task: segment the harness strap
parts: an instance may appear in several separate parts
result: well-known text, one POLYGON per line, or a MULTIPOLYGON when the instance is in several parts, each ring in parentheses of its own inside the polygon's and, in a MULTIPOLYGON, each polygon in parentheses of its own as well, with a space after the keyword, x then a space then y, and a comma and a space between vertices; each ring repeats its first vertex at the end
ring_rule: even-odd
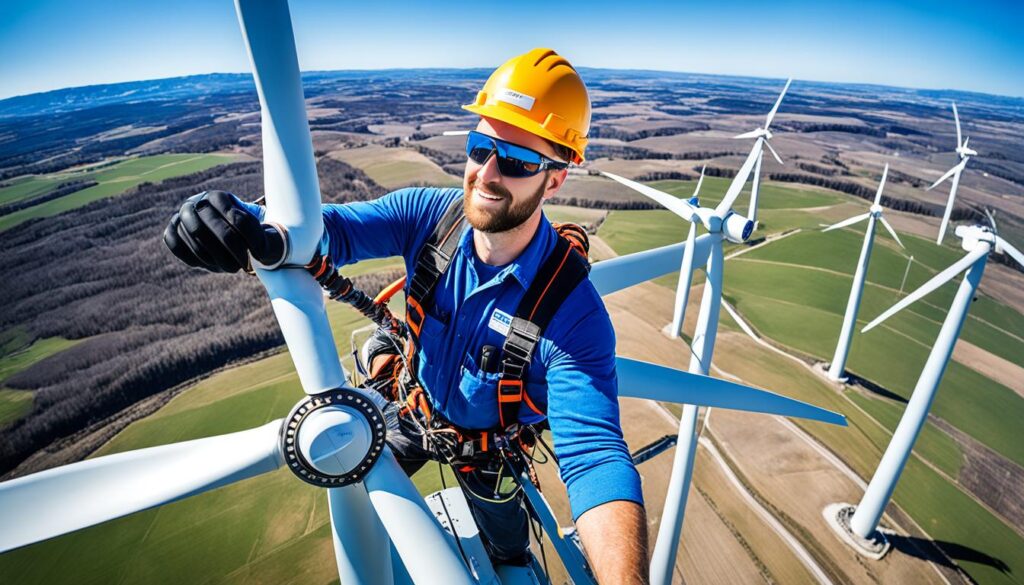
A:
POLYGON ((463 214, 462 199, 455 199, 441 218, 430 237, 420 250, 412 278, 408 282, 406 321, 413 340, 418 346, 418 340, 425 316, 425 309, 432 300, 432 295, 437 283, 448 267, 459 243, 460 237, 451 237, 462 232, 468 223, 463 214))
POLYGON ((529 399, 524 389, 524 383, 533 354, 544 330, 569 294, 587 277, 589 266, 585 258, 567 238, 558 237, 555 248, 538 271, 529 288, 521 301, 513 318, 503 346, 501 367, 497 390, 499 411, 499 426, 503 429, 517 422, 521 404, 525 401, 530 408, 539 414, 544 414, 529 399))

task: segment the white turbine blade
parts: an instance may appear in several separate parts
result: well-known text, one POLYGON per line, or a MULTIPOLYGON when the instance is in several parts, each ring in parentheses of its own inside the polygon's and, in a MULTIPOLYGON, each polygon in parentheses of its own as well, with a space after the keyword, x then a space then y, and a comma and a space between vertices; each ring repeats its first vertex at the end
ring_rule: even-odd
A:
MULTIPOLYGON (((686 246, 685 242, 617 257, 599 262, 593 265, 589 278, 600 295, 604 296, 678 270, 686 246)), ((712 246, 721 242, 721 234, 705 234, 695 238, 693 271, 705 266, 712 246)))
POLYGON ((984 210, 987 217, 990 223, 992 230, 996 233, 998 233, 998 230, 994 216, 994 215, 990 209, 986 207, 984 210))
POLYGON ((871 213, 865 213, 842 221, 825 228, 822 232, 832 231, 830 230, 838 229, 852 225, 870 217, 871 213))
POLYGON ((620 397, 625 396, 671 402, 803 418, 844 426, 846 421, 844 416, 806 403, 767 391, 724 380, 691 373, 651 363, 620 357, 616 357, 616 369, 620 397))
POLYGON ((706 165, 703 165, 701 171, 695 190, 692 196, 694 198, 698 197, 702 184, 705 175, 706 165))
POLYGON ((954 204, 956 192, 963 167, 967 159, 965 159, 961 164, 954 168, 954 172, 946 207, 945 207, 942 221, 940 225, 940 231, 936 242, 941 245, 944 238, 945 231, 947 230, 949 220, 954 204))
POLYGON ((765 142, 763 138, 759 138, 755 143, 747 158, 733 179, 723 199, 715 209, 715 215, 720 218, 724 218, 731 208, 735 201, 739 196, 756 162, 762 151, 762 146, 765 142))
POLYGON ((962 143, 962 139, 961 128, 957 108, 955 102, 952 102, 952 107, 954 115, 957 135, 957 147, 966 146, 962 143))
MULTIPOLYGON (((236 0, 235 6, 250 58, 261 108, 262 144, 267 211, 265 221, 279 224, 287 230, 289 247, 287 264, 302 266, 309 261, 320 242, 323 226, 320 193, 287 0, 236 0)), ((340 363, 324 308, 322 289, 303 268, 293 267, 270 271, 257 268, 256 272, 266 289, 304 390, 309 395, 344 385, 346 376, 340 363)))
POLYGON ((0 552, 4 552, 143 510, 168 503, 275 470, 284 463, 277 438, 283 421, 279 419, 260 427, 241 432, 121 453, 79 462, 0 483, 0 552))
POLYGON ((464 136, 469 134, 470 130, 452 130, 450 131, 445 131, 441 134, 444 136, 464 136))
POLYGON ((953 167, 944 174, 930 186, 925 191, 931 190, 955 174, 958 170, 962 168, 963 162, 962 160, 961 162, 953 167))
POLYGON ((765 140, 764 144, 768 149, 776 160, 780 165, 784 165, 784 162, 775 150, 771 145, 769 141, 765 140))
POLYGON ((989 250, 989 246, 982 246, 974 250, 946 269, 938 274, 887 310, 862 329, 862 333, 868 331, 887 319, 894 314, 935 290, 969 268, 979 258, 987 254, 989 250))
POLYGON ((677 285, 676 300, 671 333, 673 339, 677 338, 682 330, 692 280, 694 251, 696 236, 696 224, 691 223, 681 264, 679 278, 677 285))
POLYGON ((793 78, 789 78, 786 83, 783 89, 769 114, 768 114, 764 128, 767 130, 769 127, 785 95, 789 88, 793 78))
POLYGON ((1024 254, 1004 239, 998 236, 995 236, 1002 250, 1008 254, 1024 268, 1024 254))
MULTIPOLYGON (((409 574, 414 576, 413 582, 417 585, 474 585, 478 583, 471 575, 456 547, 455 541, 448 536, 409 477, 403 472, 390 448, 384 448, 380 458, 365 477, 364 482, 372 506, 409 574)), ((405 579, 397 578, 396 582, 405 583, 405 579)), ((381 580, 373 580, 374 585, 381 580)), ((361 562, 358 558, 352 562, 361 562)))
POLYGON ((880 202, 886 180, 889 167, 887 162, 884 168, 883 174, 876 192, 874 203, 876 205, 880 204, 880 202))
POLYGON ((878 218, 882 224, 894 239, 901 247, 905 249, 905 247, 902 243, 896 232, 883 216, 880 215, 878 218))
POLYGON ((760 184, 760 177, 763 158, 763 150, 761 155, 757 158, 753 172, 750 201, 748 208, 748 213, 747 217, 750 221, 755 222, 755 230, 756 225, 760 184))
POLYGON ((696 221, 697 208, 693 207, 687 202, 676 197, 635 181, 630 180, 612 173, 602 171, 601 174, 632 189, 653 200, 660 204, 680 217, 688 221, 696 221))

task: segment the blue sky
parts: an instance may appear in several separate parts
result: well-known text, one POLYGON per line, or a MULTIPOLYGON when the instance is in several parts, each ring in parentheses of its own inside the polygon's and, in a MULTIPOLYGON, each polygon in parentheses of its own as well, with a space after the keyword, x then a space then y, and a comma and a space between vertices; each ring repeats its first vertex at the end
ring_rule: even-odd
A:
MULTIPOLYGON (((341 0, 292 0, 291 7, 303 70, 409 67, 494 67, 511 56, 537 46, 551 46, 580 66, 647 69, 886 84, 913 87, 968 90, 1024 97, 1024 0, 977 0, 969 2, 791 1, 561 2, 526 0, 511 2, 345 2, 341 0)), ((4 0, 0 5, 0 98, 65 87, 213 72, 241 72, 249 70, 231 0, 4 0)))

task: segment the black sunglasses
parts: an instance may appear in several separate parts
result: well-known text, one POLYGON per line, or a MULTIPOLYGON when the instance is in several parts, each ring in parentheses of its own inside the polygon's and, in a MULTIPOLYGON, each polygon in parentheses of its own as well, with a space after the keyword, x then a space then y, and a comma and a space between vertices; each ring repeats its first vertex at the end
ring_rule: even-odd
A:
POLYGON ((498 170, 505 178, 523 178, 533 176, 547 169, 564 169, 568 167, 568 163, 555 161, 531 149, 499 139, 471 130, 468 135, 466 147, 467 156, 476 163, 481 165, 485 164, 492 154, 496 153, 498 170))

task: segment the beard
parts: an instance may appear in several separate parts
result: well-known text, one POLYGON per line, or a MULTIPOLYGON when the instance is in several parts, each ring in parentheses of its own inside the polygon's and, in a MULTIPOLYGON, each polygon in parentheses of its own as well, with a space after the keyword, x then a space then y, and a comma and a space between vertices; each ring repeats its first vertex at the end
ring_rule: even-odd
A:
POLYGON ((483 184, 479 182, 474 183, 464 194, 464 213, 470 225, 476 230, 486 233, 497 233, 509 231, 518 227, 531 217, 542 201, 546 185, 545 180, 532 195, 518 203, 512 203, 512 194, 503 186, 496 183, 483 184), (503 205, 499 209, 491 211, 477 208, 472 201, 474 188, 479 188, 491 194, 504 197, 503 205))

